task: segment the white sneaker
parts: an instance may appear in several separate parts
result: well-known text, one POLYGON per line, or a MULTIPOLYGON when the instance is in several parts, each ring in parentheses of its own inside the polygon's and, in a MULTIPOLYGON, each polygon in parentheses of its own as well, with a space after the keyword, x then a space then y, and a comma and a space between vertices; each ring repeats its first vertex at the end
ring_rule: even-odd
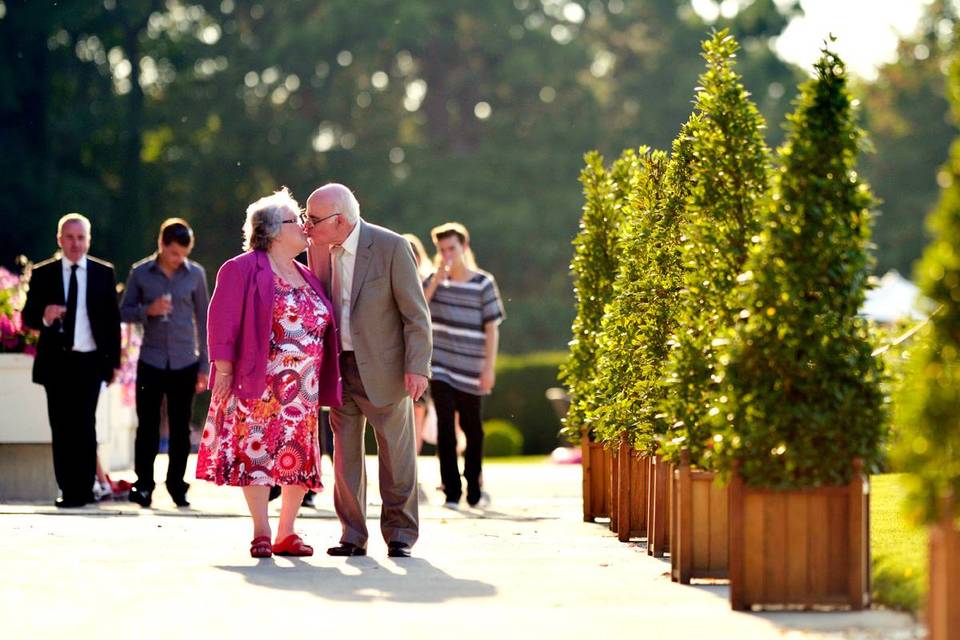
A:
POLYGON ((109 484, 102 484, 96 480, 93 486, 93 495, 95 500, 99 501, 107 499, 112 499, 113 495, 113 491, 109 484))
POLYGON ((443 504, 443 508, 449 509, 455 511, 460 511, 460 506, 458 502, 448 501, 443 504))

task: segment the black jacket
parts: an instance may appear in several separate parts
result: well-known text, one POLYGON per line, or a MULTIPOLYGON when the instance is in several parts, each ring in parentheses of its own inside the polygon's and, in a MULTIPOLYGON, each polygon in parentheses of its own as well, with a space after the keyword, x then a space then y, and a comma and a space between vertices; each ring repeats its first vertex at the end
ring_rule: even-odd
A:
MULTIPOLYGON (((43 326, 44 309, 50 304, 65 305, 65 297, 61 259, 57 256, 34 266, 22 315, 23 325, 40 331, 33 371, 33 382, 40 384, 48 384, 63 376, 70 376, 71 372, 64 370, 63 359, 65 354, 63 340, 56 323, 50 327, 43 326)), ((87 275, 86 304, 91 328, 100 362, 99 374, 104 381, 109 381, 120 364, 120 320, 114 267, 109 263, 87 255, 87 275)))

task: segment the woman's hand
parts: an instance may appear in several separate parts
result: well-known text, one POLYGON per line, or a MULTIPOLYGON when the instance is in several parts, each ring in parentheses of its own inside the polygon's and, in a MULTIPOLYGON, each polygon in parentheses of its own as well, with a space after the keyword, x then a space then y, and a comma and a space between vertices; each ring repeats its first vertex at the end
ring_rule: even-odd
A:
POLYGON ((218 370, 216 374, 212 394, 213 400, 218 403, 225 401, 230 395, 232 388, 233 375, 232 371, 220 371, 218 370))

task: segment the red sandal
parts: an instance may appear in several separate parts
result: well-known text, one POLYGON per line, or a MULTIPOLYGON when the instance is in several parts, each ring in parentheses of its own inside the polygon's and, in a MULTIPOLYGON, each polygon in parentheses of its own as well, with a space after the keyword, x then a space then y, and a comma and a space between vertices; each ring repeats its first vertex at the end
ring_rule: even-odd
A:
POLYGON ((313 548, 305 544, 298 534, 292 534, 283 540, 278 542, 273 545, 272 550, 275 555, 282 556, 312 556, 314 552, 313 548))
POLYGON ((272 556, 272 549, 269 536, 260 536, 255 538, 251 541, 250 554, 252 558, 268 558, 272 556))

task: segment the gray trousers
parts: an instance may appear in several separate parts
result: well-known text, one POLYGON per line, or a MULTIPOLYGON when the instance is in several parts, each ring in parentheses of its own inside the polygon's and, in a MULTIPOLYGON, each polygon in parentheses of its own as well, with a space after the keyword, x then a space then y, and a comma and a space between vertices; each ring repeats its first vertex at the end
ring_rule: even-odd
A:
POLYGON ((400 541, 412 547, 418 538, 419 522, 417 492, 417 468, 412 400, 408 397, 389 405, 377 408, 368 399, 352 352, 345 352, 340 360, 343 389, 343 406, 331 410, 331 426, 334 437, 334 506, 342 527, 341 543, 349 543, 366 548, 368 538, 366 519, 366 496, 367 478, 365 465, 364 432, 367 421, 373 427, 378 447, 379 473, 379 487, 382 501, 381 530, 385 542, 400 541))

